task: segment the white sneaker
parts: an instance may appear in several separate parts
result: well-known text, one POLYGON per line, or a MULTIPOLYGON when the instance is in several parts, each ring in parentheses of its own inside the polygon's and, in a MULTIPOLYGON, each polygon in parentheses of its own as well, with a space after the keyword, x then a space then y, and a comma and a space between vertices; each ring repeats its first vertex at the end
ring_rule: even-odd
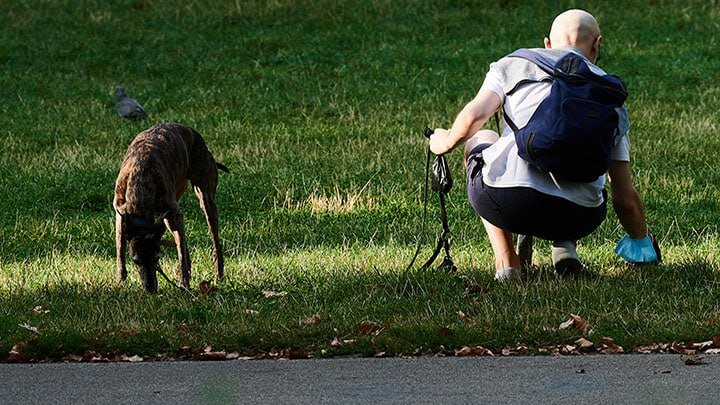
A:
POLYGON ((496 281, 503 282, 517 282, 521 281, 520 271, 513 267, 508 267, 501 270, 497 270, 494 277, 496 281))
POLYGON ((551 247, 551 253, 553 265, 557 273, 562 276, 567 275, 573 275, 581 273, 583 266, 579 259, 574 242, 569 241, 554 241, 551 247))

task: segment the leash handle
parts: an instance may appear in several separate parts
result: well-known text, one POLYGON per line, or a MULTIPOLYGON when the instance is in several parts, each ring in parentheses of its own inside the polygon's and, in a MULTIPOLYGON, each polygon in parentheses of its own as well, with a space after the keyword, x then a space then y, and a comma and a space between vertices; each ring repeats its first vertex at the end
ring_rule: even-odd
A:
POLYGON ((427 138, 429 139, 432 134, 433 136, 434 131, 430 129, 427 123, 423 131, 423 135, 427 138))

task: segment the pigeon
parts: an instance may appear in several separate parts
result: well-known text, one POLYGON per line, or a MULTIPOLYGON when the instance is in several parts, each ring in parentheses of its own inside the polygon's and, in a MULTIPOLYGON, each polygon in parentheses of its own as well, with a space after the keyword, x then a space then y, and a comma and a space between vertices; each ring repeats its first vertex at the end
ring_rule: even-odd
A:
POLYGON ((118 85, 115 89, 115 92, 118 97, 116 105, 116 109, 118 113, 122 118, 131 119, 135 121, 147 118, 147 115, 142 106, 134 99, 127 96, 125 89, 122 85, 118 85))

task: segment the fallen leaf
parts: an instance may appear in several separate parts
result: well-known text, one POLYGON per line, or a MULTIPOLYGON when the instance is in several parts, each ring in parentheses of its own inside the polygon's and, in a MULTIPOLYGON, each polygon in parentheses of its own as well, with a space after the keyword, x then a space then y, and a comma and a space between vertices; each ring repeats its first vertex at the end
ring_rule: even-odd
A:
POLYGON ((262 292, 265 298, 282 297, 287 295, 288 293, 284 291, 280 292, 278 292, 267 290, 263 290, 262 292))
POLYGON ((330 344, 331 346, 336 347, 341 345, 341 341, 336 337, 334 337, 330 344))
POLYGON ((594 347, 594 343, 591 341, 587 339, 583 338, 579 338, 574 342, 581 350, 585 350, 586 351, 594 347))
POLYGON ((200 282, 199 287, 200 297, 204 297, 219 291, 218 287, 217 286, 213 286, 211 281, 207 280, 204 280, 200 282))
POLYGON ((240 354, 237 352, 231 352, 226 354, 226 359, 229 360, 236 360, 240 358, 240 354))
POLYGON ((28 344, 27 342, 23 341, 18 343, 12 347, 10 352, 13 353, 21 353, 27 348, 28 344))
POLYGON ((560 324, 558 328, 560 330, 566 329, 570 327, 574 324, 574 321, 571 317, 570 319, 560 324))
POLYGON ((601 345, 614 346, 616 346, 616 342, 612 338, 608 337, 603 337, 600 342, 601 345))
POLYGON ((379 325, 372 322, 366 321, 361 321, 358 326, 359 332, 363 335, 370 335, 372 334, 376 336, 381 332, 383 328, 382 325, 379 325))
POLYGON ((464 356, 482 356, 486 355, 493 356, 494 354, 490 350, 485 348, 481 346, 477 346, 473 348, 468 346, 464 346, 460 349, 455 351, 455 356, 461 357, 464 356))
POLYGON ((27 330, 36 334, 40 334, 39 328, 31 326, 28 324, 20 324, 19 326, 22 328, 27 330))
POLYGON ((514 348, 506 346, 506 347, 501 350, 501 354, 504 356, 515 356, 524 354, 527 350, 527 346, 523 344, 520 344, 514 348))
POLYGON ((456 351, 455 352, 455 356, 461 357, 463 356, 467 356, 471 355, 473 350, 469 347, 467 346, 463 346, 462 348, 456 351))
POLYGON ((317 315, 313 315, 312 317, 300 320, 301 324, 306 325, 318 324, 322 322, 322 319, 317 315))
POLYGON ((570 314, 571 317, 574 321, 574 327, 579 331, 583 333, 585 333, 586 332, 588 328, 588 324, 586 320, 579 316, 574 314, 570 314))
POLYGON ((445 326, 438 328, 437 332, 438 336, 443 337, 448 335, 451 333, 451 329, 449 327, 445 326))
POLYGON ((141 362, 145 361, 143 357, 138 355, 128 356, 126 355, 122 355, 121 358, 122 361, 134 363, 141 362))
POLYGON ((648 345, 644 345, 636 347, 635 351, 638 353, 643 354, 657 353, 660 349, 660 345, 659 345, 655 343, 648 345))
POLYGON ((10 351, 6 360, 11 363, 24 362, 28 361, 30 358, 23 353, 26 348, 28 344, 23 341, 13 346, 10 351))
POLYGON ((208 361, 219 361, 227 359, 227 353, 223 351, 218 352, 201 352, 193 355, 193 360, 208 361))
POLYGON ((255 316, 259 316, 260 314, 260 312, 255 310, 250 309, 247 309, 243 310, 243 313, 247 315, 255 316))
POLYGON ((43 309, 43 307, 41 306, 35 306, 32 310, 33 313, 38 314, 46 314, 50 312, 49 310, 43 309))
POLYGON ((379 352, 378 352, 373 355, 373 357, 382 358, 380 357, 385 357, 386 353, 383 351, 379 352))
POLYGON ((573 327, 582 333, 586 332, 588 328, 588 324, 586 320, 579 316, 574 314, 570 314, 570 319, 560 324, 558 330, 566 329, 572 326, 573 327))
POLYGON ((605 354, 624 353, 622 346, 617 345, 614 339, 607 337, 603 337, 600 342, 599 347, 599 352, 605 354))
POLYGON ((711 348, 714 344, 715 343, 712 340, 708 341, 700 342, 692 344, 693 347, 700 351, 711 348))
POLYGON ((487 295, 492 294, 492 290, 488 289, 490 288, 480 286, 476 284, 470 284, 466 286, 466 291, 468 294, 472 294, 487 295))
POLYGON ((469 319, 473 318, 473 315, 468 313, 462 312, 464 311, 458 310, 457 313, 458 317, 465 319, 469 319))
POLYGON ((705 363, 702 362, 703 358, 701 357, 693 357, 684 360, 684 364, 690 366, 705 364, 705 363))
POLYGON ((559 355, 560 354, 565 355, 578 354, 577 347, 573 345, 566 344, 562 344, 558 346, 559 355))
POLYGON ((69 362, 80 362, 83 360, 83 356, 82 356, 75 354, 69 354, 63 358, 64 361, 69 362))
POLYGON ((708 354, 716 355, 714 354, 720 354, 720 348, 712 348, 707 350, 703 353, 708 354))
POLYGON ((720 347, 720 335, 715 335, 712 340, 713 342, 713 346, 717 348, 718 347, 720 347))
POLYGON ((299 350, 301 351, 289 350, 287 352, 287 358, 292 359, 290 360, 301 359, 305 359, 312 358, 313 354, 310 352, 299 350))

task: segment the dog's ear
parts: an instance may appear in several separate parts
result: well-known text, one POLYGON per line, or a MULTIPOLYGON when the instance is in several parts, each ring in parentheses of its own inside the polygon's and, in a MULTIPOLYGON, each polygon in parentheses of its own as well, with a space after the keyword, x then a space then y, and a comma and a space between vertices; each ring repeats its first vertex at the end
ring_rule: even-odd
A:
POLYGON ((126 230, 129 235, 145 236, 150 235, 152 236, 153 230, 153 223, 148 220, 147 219, 130 214, 126 214, 122 217, 125 224, 126 230))
POLYGON ((160 224, 164 224, 164 220, 169 218, 170 211, 165 211, 165 212, 155 218, 155 222, 154 220, 155 225, 160 224))

